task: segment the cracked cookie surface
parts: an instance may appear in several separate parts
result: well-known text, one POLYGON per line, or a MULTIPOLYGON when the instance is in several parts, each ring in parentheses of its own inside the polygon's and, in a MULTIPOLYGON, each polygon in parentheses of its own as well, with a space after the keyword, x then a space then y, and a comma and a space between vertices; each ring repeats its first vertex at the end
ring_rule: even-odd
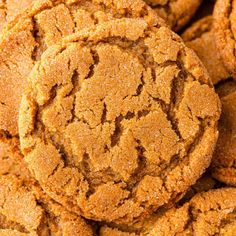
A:
POLYGON ((89 236, 93 236, 92 228, 79 216, 68 211, 45 194, 37 182, 33 179, 28 170, 19 149, 19 141, 15 138, 11 139, 11 138, 2 137, 0 141, 0 236, 14 236, 12 235, 21 236, 19 235, 30 236, 61 235, 67 236, 72 235, 79 236, 84 235, 89 236))
POLYGON ((174 31, 178 31, 179 30, 189 21, 196 11, 200 5, 202 1, 203 0, 143 0, 148 4, 156 11, 158 15, 162 17, 169 25, 174 31))
POLYGON ((234 0, 217 0, 215 5, 214 12, 213 17, 214 15, 214 22, 213 26, 215 38, 215 41, 218 49, 221 55, 223 61, 230 74, 236 79, 236 65, 235 46, 236 30, 235 32, 236 26, 236 1, 234 0))
POLYGON ((187 46, 194 50, 201 60, 207 69, 214 85, 221 81, 226 79, 230 76, 222 60, 219 52, 213 39, 214 35, 212 30, 213 18, 212 16, 208 16, 201 19, 188 28, 182 35, 182 37, 185 42, 187 46))
POLYGON ((217 137, 217 123, 220 113, 219 99, 211 85, 207 72, 195 54, 185 46, 181 39, 166 27, 148 27, 146 21, 141 19, 121 19, 102 23, 93 28, 82 31, 68 38, 58 45, 52 46, 43 54, 41 61, 36 64, 28 80, 30 84, 23 97, 20 110, 19 129, 21 141, 21 148, 31 171, 47 193, 68 208, 90 219, 127 224, 150 214, 166 204, 172 202, 194 184, 209 164, 217 137))
POLYGON ((220 181, 230 185, 236 186, 236 154, 235 156, 236 150, 236 81, 228 81, 221 86, 220 93, 222 95, 221 99, 222 105, 222 112, 219 124, 219 137, 216 148, 212 163, 212 173, 214 177, 220 181), (229 87, 226 86, 229 82, 229 87))
POLYGON ((17 125, 19 105, 24 87, 25 87, 26 79, 36 61, 39 60, 42 53, 47 47, 55 43, 62 38, 75 32, 103 21, 107 21, 114 18, 120 18, 124 17, 131 18, 143 18, 150 25, 158 23, 162 24, 163 20, 157 17, 154 11, 146 4, 141 0, 131 0, 127 1, 117 0, 42 0, 37 2, 32 6, 19 15, 12 21, 5 28, 0 39, 0 119, 0 129, 7 131, 12 135, 16 135, 18 131, 17 125))
POLYGON ((3 26, 9 21, 12 19, 25 8, 29 6, 36 0, 0 0, 0 30, 2 30, 3 26))
POLYGON ((198 236, 207 235, 211 236, 215 235, 224 236, 234 236, 236 228, 236 204, 235 200, 236 196, 236 188, 220 188, 222 189, 210 190, 207 192, 200 193, 193 197, 190 201, 179 207, 174 207, 158 217, 152 224, 148 226, 149 228, 140 233, 134 233, 120 230, 114 227, 103 227, 100 231, 100 236, 107 236, 111 235, 118 236, 142 236, 149 235, 147 236, 182 235, 194 235, 198 236))

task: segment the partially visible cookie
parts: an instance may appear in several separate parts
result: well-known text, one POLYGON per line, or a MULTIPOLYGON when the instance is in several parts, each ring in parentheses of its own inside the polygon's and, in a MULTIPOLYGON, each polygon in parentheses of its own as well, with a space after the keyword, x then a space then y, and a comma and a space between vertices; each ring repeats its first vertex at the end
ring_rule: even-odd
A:
POLYGON ((235 53, 236 45, 235 47, 236 41, 235 42, 236 32, 236 1, 234 0, 217 0, 215 5, 214 12, 213 17, 214 15, 214 29, 215 41, 218 49, 221 55, 223 63, 224 63, 228 70, 231 75, 236 79, 236 57, 235 53))
POLYGON ((43 193, 40 187, 36 185, 33 181, 11 175, 0 176, 0 233, 10 233, 5 235, 10 235, 14 232, 18 235, 24 234, 27 235, 43 236, 47 235, 80 236, 92 236, 93 234, 92 228, 82 219, 78 215, 68 212, 61 206, 52 200, 43 193))
POLYGON ((22 150, 31 171, 48 194, 68 208, 93 220, 114 222, 126 224, 149 215, 167 203, 174 202, 177 196, 186 192, 189 187, 195 183, 209 165, 218 134, 217 123, 220 113, 220 102, 213 88, 207 72, 194 52, 186 47, 182 40, 167 27, 149 27, 144 19, 129 19, 125 18, 102 23, 92 28, 73 35, 57 45, 51 46, 43 55, 40 62, 36 64, 29 78, 29 85, 23 97, 20 111, 19 128, 22 150))
POLYGON ((25 8, 27 7, 35 1, 37 0, 0 0, 0 31, 7 22, 14 18, 14 16, 15 16, 25 8))
POLYGON ((155 225, 153 225, 151 230, 143 234, 144 235, 154 236, 175 235, 207 235, 212 236, 214 235, 231 236, 235 235, 236 225, 236 188, 223 188, 221 189, 213 190, 203 193, 198 194, 187 203, 185 203, 182 207, 178 208, 174 208, 165 213, 165 214, 156 221, 155 225))
POLYGON ((80 216, 69 212, 46 195, 36 181, 32 177, 29 172, 24 161, 23 157, 20 153, 19 148, 19 143, 17 138, 13 138, 1 137, 0 142, 0 235, 12 236, 16 235, 17 236, 46 236, 48 235, 79 236, 83 235, 88 236, 92 236, 93 234, 91 226, 84 221, 80 216))
POLYGON ((194 14, 200 5, 202 1, 203 0, 143 0, 145 1, 156 11, 158 15, 162 17, 174 31, 178 31, 179 30, 186 24, 187 24, 194 14))
POLYGON ((17 123, 19 106, 23 90, 26 82, 26 78, 29 74, 35 62, 40 59, 42 52, 49 46, 55 43, 62 38, 82 29, 111 19, 124 17, 131 18, 140 18, 145 19, 146 23, 151 26, 157 24, 163 24, 163 20, 157 17, 156 13, 145 3, 141 0, 124 1, 122 0, 113 0, 109 1, 105 0, 42 0, 37 2, 19 15, 5 27, 1 36, 0 45, 0 129, 8 132, 12 135, 16 135, 18 131, 17 123))
POLYGON ((229 92, 227 87, 225 87, 225 93, 226 95, 221 98, 222 104, 222 113, 221 118, 219 124, 219 137, 215 152, 212 163, 212 175, 220 181, 230 185, 236 186, 236 88, 236 83, 234 80, 231 84, 231 87, 234 87, 234 92, 229 92), (234 86, 232 85, 234 81, 234 86))
POLYGON ((222 61, 220 54, 216 46, 214 39, 214 35, 212 30, 213 16, 208 16, 198 21, 191 26, 182 34, 182 38, 183 38, 187 46, 194 50, 201 60, 207 69, 212 80, 214 85, 218 83, 218 82, 226 79, 230 76, 222 61))

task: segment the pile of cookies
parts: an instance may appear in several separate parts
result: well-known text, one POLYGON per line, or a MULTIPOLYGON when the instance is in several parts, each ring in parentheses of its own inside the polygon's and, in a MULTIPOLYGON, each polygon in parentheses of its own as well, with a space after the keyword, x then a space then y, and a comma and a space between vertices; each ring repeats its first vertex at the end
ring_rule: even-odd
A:
POLYGON ((236 80, 236 0, 69 0, 6 0, 0 2, 0 142, 0 236, 62 236, 110 236, 221 235, 236 236, 236 80))

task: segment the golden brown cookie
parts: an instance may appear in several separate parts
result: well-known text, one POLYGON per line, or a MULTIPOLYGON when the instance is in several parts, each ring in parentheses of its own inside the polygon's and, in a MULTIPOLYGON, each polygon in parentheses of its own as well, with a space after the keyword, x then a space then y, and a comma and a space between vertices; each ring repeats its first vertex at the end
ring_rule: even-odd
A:
POLYGON ((214 29, 215 41, 222 58, 222 60, 230 73, 235 79, 236 77, 236 65, 235 48, 236 18, 236 1, 234 0, 217 0, 215 5, 214 12, 214 29))
POLYGON ((194 235, 198 236, 207 235, 211 236, 215 235, 224 236, 234 236, 236 228, 236 188, 222 188, 215 190, 211 190, 207 192, 199 193, 188 202, 187 202, 182 206, 173 208, 156 218, 155 222, 154 222, 141 232, 137 233, 127 231, 113 227, 102 227, 100 231, 100 236, 108 236, 112 235, 117 236, 146 236, 185 235, 194 235))
MULTIPOLYGON (((230 185, 236 186, 236 90, 229 92, 227 87, 225 87, 225 91, 229 93, 221 98, 222 104, 222 113, 221 118, 219 124, 219 132, 220 132, 218 141, 213 159, 212 166, 212 173, 214 177, 223 182, 230 185)), ((234 80, 234 90, 236 87, 236 83, 234 80)), ((232 84, 231 85, 233 88, 232 84)))
POLYGON ((143 0, 146 2, 156 11, 158 15, 162 17, 170 26, 174 31, 177 31, 181 29, 192 17, 200 5, 202 1, 203 0, 143 0))
POLYGON ((7 22, 14 18, 14 16, 15 16, 25 8, 29 6, 36 0, 0 0, 0 31, 6 23, 7 22))
POLYGON ((22 92, 26 82, 26 78, 31 70, 35 62, 39 59, 42 52, 50 45, 56 43, 59 39, 79 30, 103 21, 107 21, 113 18, 120 18, 124 17, 133 18, 143 18, 150 26, 157 22, 162 23, 161 19, 157 17, 154 11, 141 0, 124 1, 122 0, 113 0, 109 1, 105 0, 41 0, 36 3, 14 19, 5 29, 0 40, 0 129, 7 131, 12 135, 17 134, 18 130, 17 124, 19 105, 21 98, 22 92))
POLYGON ((230 76, 223 63, 221 59, 220 54, 215 44, 214 37, 212 30, 212 26, 213 20, 212 16, 208 16, 198 21, 191 26, 182 34, 182 38, 183 38, 187 46, 194 50, 201 60, 206 67, 213 82, 213 84, 217 84, 219 81, 227 79, 230 76))
POLYGON ((89 235, 93 235, 91 227, 79 216, 69 212, 46 195, 38 184, 32 177, 27 169, 23 158, 19 151, 18 140, 14 138, 1 137, 0 144, 0 236, 5 235, 9 236, 14 235, 42 236, 53 235, 74 236, 89 235))
POLYGON ((31 171, 48 194, 68 208, 90 219, 121 223, 133 222, 136 218, 145 217, 165 204, 172 202, 179 194, 183 194, 200 176, 209 164, 218 134, 216 125, 220 114, 219 99, 211 85, 207 72, 196 55, 186 47, 180 38, 165 26, 149 27, 144 19, 125 19, 102 23, 90 29, 85 30, 68 38, 59 45, 51 46, 43 55, 40 62, 36 64, 29 78, 29 85, 23 97, 21 106, 19 124, 22 151, 31 171))

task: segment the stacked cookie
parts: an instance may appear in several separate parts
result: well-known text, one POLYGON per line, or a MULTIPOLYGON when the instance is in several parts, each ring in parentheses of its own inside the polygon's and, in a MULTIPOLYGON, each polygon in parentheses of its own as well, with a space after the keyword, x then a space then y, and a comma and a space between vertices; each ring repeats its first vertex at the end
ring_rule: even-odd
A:
POLYGON ((236 179, 235 164, 236 144, 235 140, 236 92, 234 57, 233 1, 203 2, 199 12, 195 14, 202 1, 177 0, 173 1, 149 0, 57 0, 14 1, 2 1, 3 26, 0 43, 0 235, 130 235, 236 235, 236 179), (181 38, 174 31, 179 32, 194 15, 198 21, 186 29, 181 38), (210 15, 212 6, 215 7, 214 16, 210 15))

